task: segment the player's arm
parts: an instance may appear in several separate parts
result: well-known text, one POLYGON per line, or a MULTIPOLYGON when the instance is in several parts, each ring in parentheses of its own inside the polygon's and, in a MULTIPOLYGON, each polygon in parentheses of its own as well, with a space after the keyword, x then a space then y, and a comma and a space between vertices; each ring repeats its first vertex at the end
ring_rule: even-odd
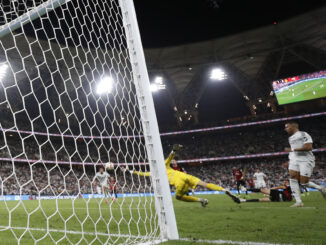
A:
POLYGON ((97 172, 94 176, 94 177, 92 182, 94 186, 96 186, 97 180, 97 172))
POLYGON ((313 149, 312 144, 313 143, 305 143, 303 147, 294 149, 292 150, 296 152, 307 151, 311 151, 313 149))
POLYGON ((135 171, 131 171, 133 175, 136 175, 149 177, 151 174, 150 172, 143 172, 135 171))
POLYGON ((183 146, 181 145, 176 144, 172 146, 174 147, 173 148, 171 152, 168 157, 168 158, 165 159, 165 166, 168 167, 170 166, 170 164, 174 157, 176 152, 177 151, 183 146))
POLYGON ((148 177, 152 174, 149 172, 143 172, 131 170, 127 167, 125 169, 124 167, 122 168, 123 172, 129 171, 131 174, 140 176, 144 176, 148 177))
POLYGON ((286 187, 284 186, 278 186, 270 188, 271 190, 278 189, 286 189, 286 187))

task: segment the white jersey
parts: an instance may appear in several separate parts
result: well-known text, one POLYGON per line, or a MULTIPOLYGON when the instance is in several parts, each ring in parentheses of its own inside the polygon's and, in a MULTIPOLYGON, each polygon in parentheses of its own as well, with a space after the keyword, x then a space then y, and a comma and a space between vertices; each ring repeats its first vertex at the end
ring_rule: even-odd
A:
POLYGON ((254 175, 254 177, 255 177, 257 182, 264 182, 264 177, 267 177, 264 173, 260 172, 258 173, 257 171, 254 175))
POLYGON ((107 172, 102 172, 104 173, 97 172, 94 178, 95 180, 95 178, 99 181, 101 185, 107 185, 108 181, 108 180, 110 176, 107 172))
POLYGON ((313 143, 311 136, 307 133, 302 131, 297 131, 296 133, 289 137, 289 143, 291 147, 292 151, 292 152, 289 153, 289 157, 290 161, 297 161, 301 162, 314 161, 315 159, 314 155, 313 155, 312 151, 300 151, 294 152, 293 150, 298 148, 302 148, 306 143, 313 143))

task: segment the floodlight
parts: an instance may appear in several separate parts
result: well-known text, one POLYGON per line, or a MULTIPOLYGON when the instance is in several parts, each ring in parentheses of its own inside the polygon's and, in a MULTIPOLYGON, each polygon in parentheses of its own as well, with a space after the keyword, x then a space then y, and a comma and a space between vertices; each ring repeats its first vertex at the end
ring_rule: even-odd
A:
POLYGON ((159 84, 163 84, 163 77, 159 76, 157 76, 156 78, 155 76, 154 83, 159 84))
POLYGON ((158 91, 158 87, 157 84, 153 83, 151 84, 150 85, 150 89, 153 93, 154 92, 158 91))
POLYGON ((166 85, 163 82, 163 77, 161 76, 157 76, 153 79, 155 80, 150 84, 150 90, 153 92, 157 92, 158 90, 162 90, 166 89, 166 85))
POLYGON ((0 67, 0 83, 1 81, 5 75, 6 73, 6 69, 7 71, 8 65, 6 64, 1 64, 0 67))
POLYGON ((112 90, 114 81, 113 80, 111 77, 104 77, 99 83, 97 86, 96 91, 96 93, 102 95, 100 94, 110 93, 112 90))
POLYGON ((221 81, 222 80, 226 79, 227 75, 226 74, 222 69, 218 68, 214 68, 214 70, 213 68, 210 75, 210 79, 215 80, 221 81))

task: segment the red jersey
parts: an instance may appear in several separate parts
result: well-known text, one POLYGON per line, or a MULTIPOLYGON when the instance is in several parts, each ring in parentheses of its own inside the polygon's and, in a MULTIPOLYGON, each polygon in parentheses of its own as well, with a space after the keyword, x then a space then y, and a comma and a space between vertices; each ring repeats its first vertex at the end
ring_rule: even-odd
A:
POLYGON ((177 171, 181 171, 181 169, 178 165, 177 167, 173 167, 173 169, 177 171))
POLYGON ((180 166, 175 167, 173 166, 172 168, 177 171, 183 172, 186 173, 186 170, 183 168, 178 167, 180 166))
POLYGON ((110 181, 110 189, 112 190, 116 190, 117 189, 116 184, 116 182, 114 181, 110 181))
POLYGON ((252 179, 248 179, 247 181, 250 187, 254 188, 255 184, 254 186, 254 183, 252 179))
POLYGON ((283 189, 282 194, 283 201, 292 201, 292 191, 290 186, 284 186, 287 188, 283 189))
POLYGON ((233 171, 233 175, 235 176, 236 180, 236 181, 240 181, 242 177, 242 174, 241 170, 237 169, 236 169, 234 170, 233 171))

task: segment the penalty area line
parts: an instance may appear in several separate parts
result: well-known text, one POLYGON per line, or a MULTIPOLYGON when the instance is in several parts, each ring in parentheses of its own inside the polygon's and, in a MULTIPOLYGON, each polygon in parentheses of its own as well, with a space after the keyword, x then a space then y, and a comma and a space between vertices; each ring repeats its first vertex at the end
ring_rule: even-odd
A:
POLYGON ((199 239, 185 238, 181 238, 178 240, 182 241, 200 243, 218 244, 227 244, 244 245, 293 245, 291 244, 285 244, 271 243, 259 242, 245 241, 241 241, 223 240, 207 240, 199 239))

